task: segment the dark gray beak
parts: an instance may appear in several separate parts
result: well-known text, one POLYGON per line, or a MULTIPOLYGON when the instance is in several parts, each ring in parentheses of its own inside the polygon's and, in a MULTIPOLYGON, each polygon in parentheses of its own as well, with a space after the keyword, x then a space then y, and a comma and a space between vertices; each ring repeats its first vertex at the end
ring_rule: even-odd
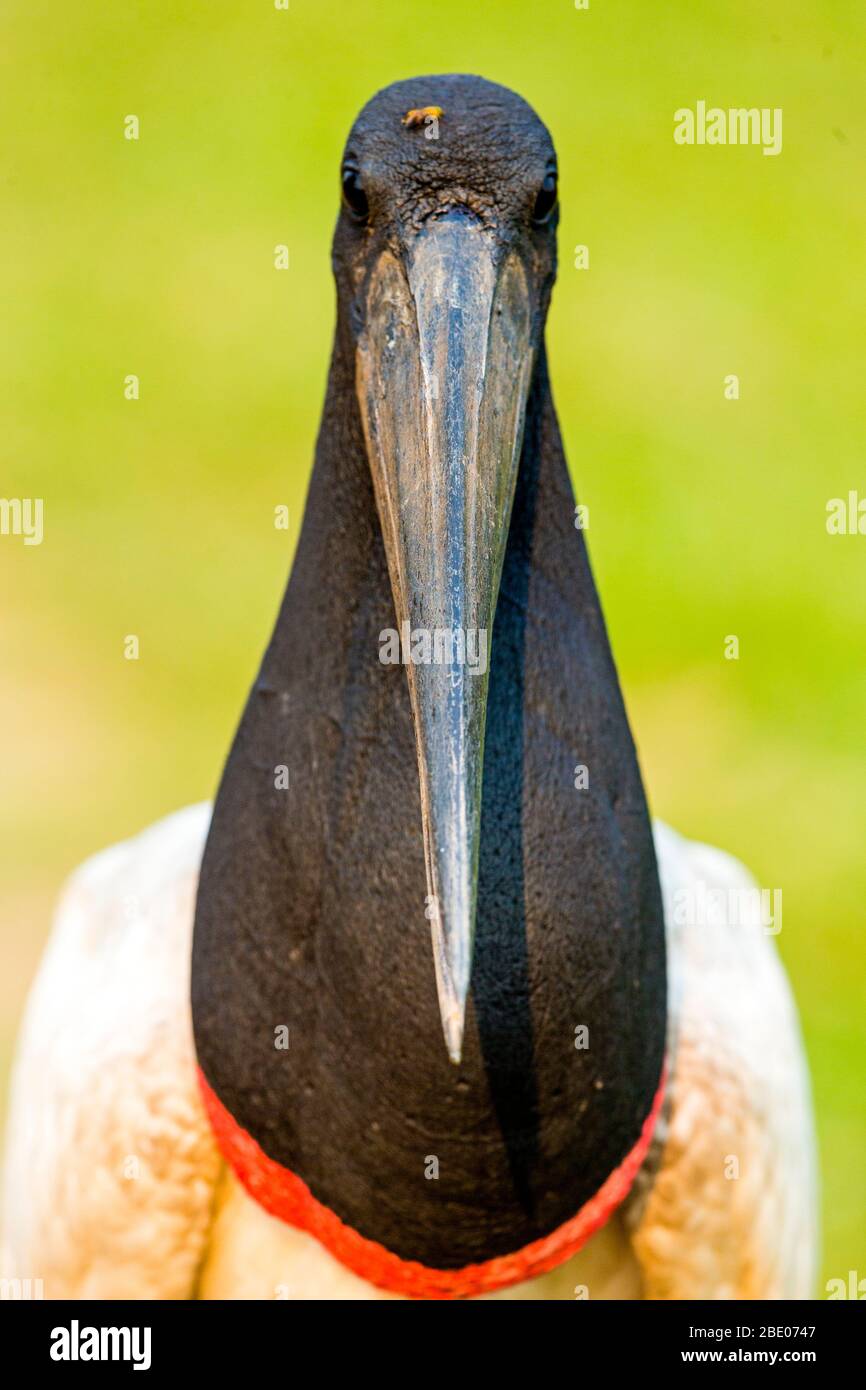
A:
POLYGON ((524 412, 533 363, 531 304, 526 275, 516 254, 498 255, 494 240, 470 218, 456 214, 428 224, 415 239, 406 262, 385 250, 372 271, 357 359, 357 387, 393 590, 402 660, 406 660, 418 758, 428 897, 439 1004, 450 1059, 460 1063, 475 930, 483 758, 491 638, 522 440, 524 412))

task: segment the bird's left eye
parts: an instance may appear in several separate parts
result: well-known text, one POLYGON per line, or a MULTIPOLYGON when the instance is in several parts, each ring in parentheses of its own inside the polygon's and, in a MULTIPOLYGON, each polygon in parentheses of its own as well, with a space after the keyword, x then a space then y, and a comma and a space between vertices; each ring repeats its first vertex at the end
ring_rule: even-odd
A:
POLYGON ((541 225, 547 221, 557 204, 558 188, 557 170, 549 168, 538 191, 532 213, 532 220, 537 225, 541 225))

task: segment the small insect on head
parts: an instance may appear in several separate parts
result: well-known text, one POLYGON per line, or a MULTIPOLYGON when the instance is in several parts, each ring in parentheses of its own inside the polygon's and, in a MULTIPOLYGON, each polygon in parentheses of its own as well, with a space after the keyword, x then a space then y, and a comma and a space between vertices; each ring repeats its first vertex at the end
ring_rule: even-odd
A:
POLYGON ((410 129, 440 121, 444 116, 443 108, 433 105, 417 108, 410 109, 403 118, 402 124, 410 129))

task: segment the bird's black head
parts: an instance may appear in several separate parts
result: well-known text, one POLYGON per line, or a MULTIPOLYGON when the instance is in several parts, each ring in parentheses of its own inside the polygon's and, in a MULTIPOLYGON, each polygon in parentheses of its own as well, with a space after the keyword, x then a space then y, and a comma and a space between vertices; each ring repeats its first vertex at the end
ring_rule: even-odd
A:
POLYGON ((351 131, 341 166, 342 205, 333 248, 341 330, 348 344, 400 632, 418 634, 422 659, 406 664, 417 751, 428 899, 440 1007, 448 1054, 460 1061, 475 928, 489 650, 522 444, 524 415, 555 272, 556 160, 549 134, 529 106, 514 93, 476 77, 448 76, 401 81, 380 93, 364 108, 351 131))
MULTIPOLYGON (((404 262, 411 260, 413 246, 426 225, 447 217, 463 217, 475 223, 499 258, 511 250, 519 254, 532 285, 533 307, 542 326, 555 273, 558 212, 558 180, 555 148, 546 127, 525 100, 509 89, 475 76, 449 75, 400 80, 376 94, 363 108, 349 133, 340 168, 341 210, 334 241, 334 264, 339 286, 347 301, 355 299, 369 270, 386 248, 404 262)), ((355 326, 363 319, 363 302, 355 306, 355 326)))

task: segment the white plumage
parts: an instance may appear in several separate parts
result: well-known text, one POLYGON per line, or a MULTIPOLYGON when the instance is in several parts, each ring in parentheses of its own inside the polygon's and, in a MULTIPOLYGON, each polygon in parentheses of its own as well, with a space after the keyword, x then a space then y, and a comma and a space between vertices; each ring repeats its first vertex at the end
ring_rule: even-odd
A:
MULTIPOLYGON (((171 815, 135 838, 94 856, 72 875, 24 1019, 14 1076, 8 1134, 3 1239, 3 1277, 42 1279, 48 1298, 388 1298, 340 1265, 315 1239, 270 1217, 244 1193, 220 1159, 198 1097, 189 1005, 190 946, 197 874, 211 811, 205 803, 171 815)), ((719 850, 691 843, 657 822, 655 840, 667 918, 669 987, 669 1096, 646 1164, 626 1204, 576 1256, 545 1277, 492 1295, 501 1298, 803 1298, 812 1295, 816 1255, 814 1144, 808 1081, 794 1005, 772 938, 764 928, 753 882, 740 864, 719 850)))

